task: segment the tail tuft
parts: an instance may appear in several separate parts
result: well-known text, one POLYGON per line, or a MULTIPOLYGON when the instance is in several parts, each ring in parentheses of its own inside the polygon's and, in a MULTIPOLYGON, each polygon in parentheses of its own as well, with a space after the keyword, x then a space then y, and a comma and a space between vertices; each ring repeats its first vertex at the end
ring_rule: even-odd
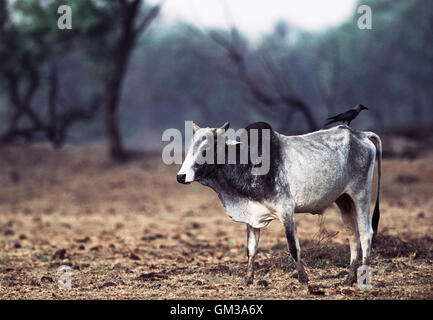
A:
POLYGON ((379 202, 379 200, 377 200, 375 206, 372 219, 372 228, 375 236, 377 234, 380 217, 379 202))

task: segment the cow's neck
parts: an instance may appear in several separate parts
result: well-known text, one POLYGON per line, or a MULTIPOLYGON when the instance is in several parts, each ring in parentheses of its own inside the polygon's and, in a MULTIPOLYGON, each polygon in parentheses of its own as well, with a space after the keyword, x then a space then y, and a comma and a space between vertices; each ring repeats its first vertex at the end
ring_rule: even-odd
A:
POLYGON ((267 175, 260 176, 251 174, 252 165, 220 165, 215 173, 210 177, 205 177, 199 180, 200 183, 211 188, 220 196, 221 200, 227 196, 241 198, 247 198, 256 201, 262 201, 271 196, 275 193, 275 178, 274 174, 275 170, 271 170, 267 175))

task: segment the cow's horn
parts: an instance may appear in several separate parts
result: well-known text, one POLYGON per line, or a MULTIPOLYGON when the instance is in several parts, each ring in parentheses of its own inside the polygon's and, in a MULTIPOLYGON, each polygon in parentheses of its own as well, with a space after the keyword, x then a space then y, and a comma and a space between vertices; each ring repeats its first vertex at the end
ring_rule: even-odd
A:
POLYGON ((225 122, 224 125, 217 129, 216 128, 215 134, 218 135, 223 134, 229 127, 229 122, 225 122))
POLYGON ((193 131, 194 133, 198 131, 200 128, 198 125, 193 122, 192 125, 193 131))

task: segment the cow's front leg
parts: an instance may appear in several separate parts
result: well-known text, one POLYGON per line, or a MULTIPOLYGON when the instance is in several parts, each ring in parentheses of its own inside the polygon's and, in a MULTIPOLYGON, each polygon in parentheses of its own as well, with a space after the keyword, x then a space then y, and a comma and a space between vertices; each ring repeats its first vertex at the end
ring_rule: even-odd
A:
POLYGON ((301 258, 301 252, 299 243, 294 215, 294 201, 290 199, 284 202, 284 207, 280 214, 281 220, 284 226, 286 236, 288 244, 288 248, 291 255, 296 262, 296 266, 298 273, 298 278, 299 282, 304 283, 308 283, 308 277, 304 269, 303 264, 301 258))
POLYGON ((254 275, 254 260, 257 252, 259 239, 260 235, 260 229, 258 228, 254 228, 247 224, 247 253, 248 259, 247 272, 245 280, 246 284, 251 284, 253 283, 254 275))

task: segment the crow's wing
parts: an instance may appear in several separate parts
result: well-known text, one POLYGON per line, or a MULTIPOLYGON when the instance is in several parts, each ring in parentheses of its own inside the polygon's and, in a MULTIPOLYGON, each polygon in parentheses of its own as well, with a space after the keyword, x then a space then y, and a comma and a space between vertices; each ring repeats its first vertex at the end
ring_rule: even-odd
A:
POLYGON ((338 119, 341 121, 347 121, 352 120, 356 117, 358 113, 357 110, 353 109, 349 110, 340 115, 340 117, 338 119))
POLYGON ((341 113, 333 117, 327 119, 331 120, 331 119, 335 121, 345 121, 352 120, 357 114, 357 112, 354 108, 343 113, 341 113))
POLYGON ((335 119, 340 116, 344 114, 343 113, 339 113, 341 114, 338 114, 334 116, 327 118, 327 120, 331 120, 335 119))

